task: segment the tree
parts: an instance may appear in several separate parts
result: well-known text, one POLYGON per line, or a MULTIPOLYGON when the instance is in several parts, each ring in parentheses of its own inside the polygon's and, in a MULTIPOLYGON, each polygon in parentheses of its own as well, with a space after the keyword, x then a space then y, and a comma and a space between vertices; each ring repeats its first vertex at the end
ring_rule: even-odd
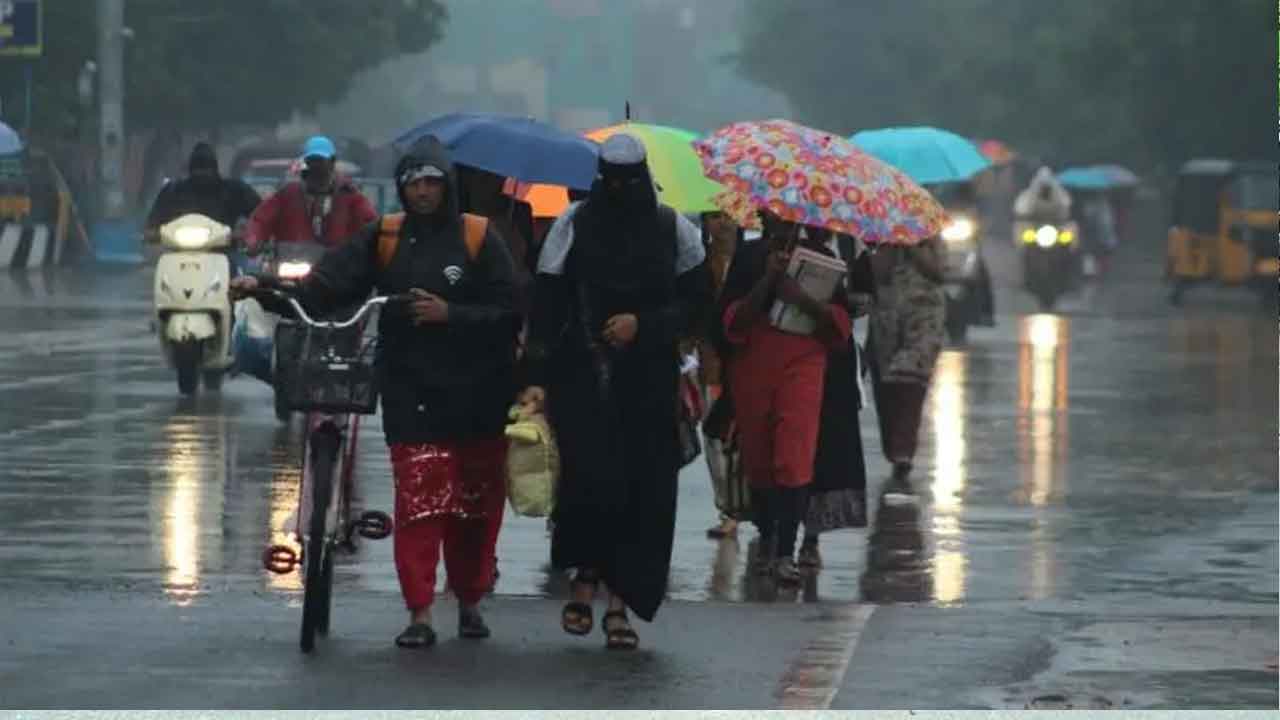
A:
MULTIPOLYGON (((401 54, 423 51, 440 38, 447 15, 441 0, 221 0, 215 3, 190 3, 167 0, 129 0, 124 23, 133 31, 125 55, 126 116, 132 128, 163 128, 171 130, 208 130, 231 124, 271 125, 343 96, 357 73, 401 54)), ((82 65, 96 53, 94 2, 45 2, 45 56, 34 66, 35 129, 57 129, 75 117, 75 81, 82 65)), ((0 64, 0 87, 21 88, 21 68, 13 61, 0 64)))
POLYGON ((1166 171, 1194 155, 1276 157, 1272 124, 1274 55, 1269 33, 1276 20, 1269 0, 1077 0, 1063 4, 1033 0, 803 0, 785 3, 752 0, 744 20, 738 67, 747 77, 788 95, 804 122, 839 132, 901 124, 934 124, 974 137, 997 137, 1034 154, 1066 162, 1120 162, 1148 171, 1166 171))

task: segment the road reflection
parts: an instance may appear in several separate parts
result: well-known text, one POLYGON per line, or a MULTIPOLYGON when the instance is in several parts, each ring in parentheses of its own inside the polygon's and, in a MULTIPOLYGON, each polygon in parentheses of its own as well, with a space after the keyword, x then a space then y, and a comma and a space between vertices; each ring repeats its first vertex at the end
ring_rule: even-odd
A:
POLYGON ((224 549, 223 542, 235 531, 224 527, 227 483, 234 471, 234 447, 229 441, 228 420, 220 413, 210 418, 180 414, 169 418, 164 429, 164 490, 160 528, 164 572, 163 585, 166 596, 175 604, 186 605, 203 593, 202 579, 209 572, 220 568, 224 549))
POLYGON ((1070 333, 1070 319, 1055 315, 1039 314, 1023 318, 1020 325, 1019 351, 1018 442, 1022 484, 1018 499, 1037 510, 1030 536, 1030 566, 1028 596, 1032 599, 1045 599, 1053 594, 1055 579, 1059 574, 1054 542, 1042 509, 1060 502, 1065 495, 1065 480, 1068 476, 1070 333))
POLYGON ((968 354, 956 351, 945 351, 940 356, 935 374, 930 417, 934 436, 935 466, 932 486, 932 534, 934 546, 933 564, 936 600, 945 604, 964 600, 966 575, 968 565, 961 521, 963 509, 963 494, 967 480, 968 468, 967 452, 968 438, 966 426, 967 410, 966 394, 968 354))

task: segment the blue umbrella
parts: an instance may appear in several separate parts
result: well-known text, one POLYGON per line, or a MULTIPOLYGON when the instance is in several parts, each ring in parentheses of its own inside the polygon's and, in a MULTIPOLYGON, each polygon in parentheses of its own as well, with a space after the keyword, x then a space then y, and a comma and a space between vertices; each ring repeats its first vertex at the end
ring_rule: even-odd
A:
POLYGON ((19 153, 23 148, 23 144, 18 133, 6 124, 0 121, 0 155, 7 155, 19 153))
POLYGON ((1065 187, 1080 190, 1103 190, 1110 189, 1114 184, 1111 178, 1103 171, 1095 167, 1073 167, 1065 169, 1057 174, 1057 180, 1065 187))
POLYGON ((992 165, 972 142, 956 134, 933 127, 897 127, 858 132, 850 138, 854 143, 870 154, 907 174, 911 179, 921 184, 930 184, 965 181, 992 165))
POLYGON ((393 142, 396 148, 403 152, 422 137, 433 135, 449 148, 455 162, 529 183, 546 183, 578 189, 589 189, 597 173, 598 163, 598 146, 592 141, 530 118, 487 113, 456 113, 438 117, 404 133, 393 142))

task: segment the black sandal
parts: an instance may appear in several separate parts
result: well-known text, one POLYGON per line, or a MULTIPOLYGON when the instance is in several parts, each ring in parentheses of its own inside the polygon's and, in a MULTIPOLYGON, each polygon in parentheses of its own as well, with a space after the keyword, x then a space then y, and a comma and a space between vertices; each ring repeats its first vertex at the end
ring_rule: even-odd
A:
POLYGON ((490 637, 491 632, 477 608, 468 610, 459 610, 459 636, 468 639, 485 639, 490 637))
MULTIPOLYGON (((562 627, 566 633, 582 636, 590 633, 594 626, 593 609, 590 603, 575 601, 570 601, 562 608, 562 627), (572 619, 576 616, 577 620, 572 619)), ((594 594, 598 587, 599 579, 594 573, 585 573, 580 570, 570 582, 571 593, 576 586, 590 585, 594 594)))
POLYGON ((606 636, 606 648, 612 650, 635 650, 638 645, 638 635, 631 626, 625 610, 609 610, 602 617, 602 629, 606 636), (611 630, 609 623, 610 619, 619 620, 626 625, 620 628, 616 623, 611 630))
POLYGON ((419 649, 430 647, 436 643, 437 637, 435 632, 430 625, 423 623, 416 623, 408 626, 395 640, 396 644, 403 648, 419 649))

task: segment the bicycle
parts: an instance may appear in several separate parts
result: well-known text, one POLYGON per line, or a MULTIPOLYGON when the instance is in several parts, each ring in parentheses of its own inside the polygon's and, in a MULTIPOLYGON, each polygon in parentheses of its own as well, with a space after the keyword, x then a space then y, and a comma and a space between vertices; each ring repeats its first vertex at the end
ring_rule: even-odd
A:
POLYGON ((296 299, 277 289, 258 289, 247 294, 251 297, 267 297, 288 302, 300 324, 283 321, 277 326, 276 349, 291 347, 289 342, 281 343, 281 334, 301 334, 294 370, 277 376, 285 386, 275 388, 292 410, 308 413, 304 436, 300 496, 294 533, 302 549, 301 555, 286 545, 272 545, 263 552, 263 563, 268 571, 285 575, 303 565, 303 611, 300 646, 304 654, 314 651, 316 635, 329 635, 334 554, 339 547, 353 551, 353 533, 372 540, 386 539, 392 532, 392 519, 381 511, 366 511, 352 522, 350 499, 360 415, 375 414, 378 397, 370 353, 374 343, 365 339, 362 321, 374 307, 409 300, 406 296, 371 297, 346 321, 317 321, 311 318, 296 299))

